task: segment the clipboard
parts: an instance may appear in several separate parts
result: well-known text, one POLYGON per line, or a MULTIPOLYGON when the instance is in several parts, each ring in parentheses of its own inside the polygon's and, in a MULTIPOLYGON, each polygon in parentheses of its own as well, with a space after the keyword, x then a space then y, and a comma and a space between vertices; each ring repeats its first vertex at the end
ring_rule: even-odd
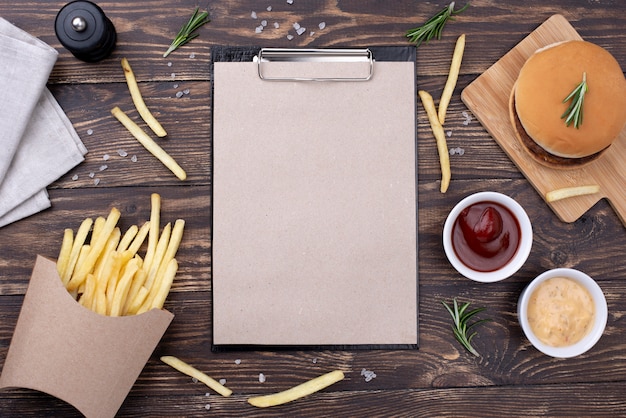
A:
POLYGON ((416 52, 414 47, 376 47, 360 49, 280 49, 213 47, 211 64, 212 86, 212 238, 212 351, 271 349, 418 349, 418 333, 416 52))

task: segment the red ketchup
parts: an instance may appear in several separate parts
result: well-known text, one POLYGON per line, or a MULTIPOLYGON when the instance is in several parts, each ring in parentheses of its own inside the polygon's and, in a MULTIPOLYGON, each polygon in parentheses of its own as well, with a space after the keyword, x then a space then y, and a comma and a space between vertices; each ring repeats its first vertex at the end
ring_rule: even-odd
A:
POLYGON ((485 201, 473 204, 462 210, 452 227, 452 244, 457 257, 468 267, 479 272, 489 272, 497 270, 507 264, 514 256, 519 246, 521 235, 519 223, 511 211, 498 203, 485 201))

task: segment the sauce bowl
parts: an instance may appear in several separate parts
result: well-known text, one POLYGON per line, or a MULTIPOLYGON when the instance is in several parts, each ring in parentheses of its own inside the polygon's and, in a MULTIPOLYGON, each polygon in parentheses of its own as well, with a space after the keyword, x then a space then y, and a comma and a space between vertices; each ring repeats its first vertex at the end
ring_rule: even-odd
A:
POLYGON ((444 250, 449 261, 458 272, 468 278, 478 282, 496 282, 509 277, 519 270, 526 261, 531 251, 533 240, 533 233, 531 223, 527 214, 520 204, 510 197, 501 193, 488 191, 475 193, 464 198, 451 210, 445 222, 443 230, 443 242, 444 250), (460 254, 456 251, 453 237, 455 226, 461 215, 468 208, 482 203, 488 203, 508 211, 517 222, 519 229, 519 240, 517 248, 506 263, 493 269, 489 268, 481 269, 469 267, 468 263, 462 260, 460 254))
POLYGON ((557 358, 570 358, 584 353, 593 347, 603 334, 607 322, 608 310, 605 297, 599 285, 588 275, 578 270, 567 268, 557 268, 545 272, 538 276, 522 291, 518 303, 518 319, 524 333, 533 346, 544 354, 557 358), (529 302, 534 291, 547 280, 559 277, 569 278, 585 288, 591 297, 595 310, 593 321, 589 330, 580 340, 570 345, 556 347, 544 343, 534 334, 528 319, 528 310, 529 302))

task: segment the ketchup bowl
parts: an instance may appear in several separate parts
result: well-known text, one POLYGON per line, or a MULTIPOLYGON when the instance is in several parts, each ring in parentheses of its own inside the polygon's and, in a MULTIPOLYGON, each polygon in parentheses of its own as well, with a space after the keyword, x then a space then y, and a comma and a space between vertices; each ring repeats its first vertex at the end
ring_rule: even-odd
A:
POLYGON ((607 322, 608 312, 606 299, 599 285, 588 275, 578 270, 567 268, 556 268, 545 272, 536 277, 521 293, 518 303, 518 319, 524 333, 533 346, 544 354, 557 358, 569 358, 582 354, 592 348, 603 334, 607 322))
POLYGON ((466 197, 451 210, 445 222, 443 232, 443 243, 446 256, 454 268, 465 277, 480 282, 496 282, 509 277, 520 269, 529 256, 533 241, 533 233, 530 220, 521 205, 507 195, 495 192, 479 192, 466 197))

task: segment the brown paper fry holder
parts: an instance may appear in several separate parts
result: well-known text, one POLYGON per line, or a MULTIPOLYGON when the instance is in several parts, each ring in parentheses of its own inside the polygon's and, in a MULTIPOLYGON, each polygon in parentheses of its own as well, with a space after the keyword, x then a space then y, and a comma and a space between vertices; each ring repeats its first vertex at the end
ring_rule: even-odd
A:
POLYGON ((16 387, 32 389, 50 394, 72 405, 87 417, 114 417, 175 315, 167 311, 155 309, 140 315, 123 317, 105 317, 80 306, 65 289, 58 275, 54 261, 38 255, 0 377, 0 389, 16 387))

